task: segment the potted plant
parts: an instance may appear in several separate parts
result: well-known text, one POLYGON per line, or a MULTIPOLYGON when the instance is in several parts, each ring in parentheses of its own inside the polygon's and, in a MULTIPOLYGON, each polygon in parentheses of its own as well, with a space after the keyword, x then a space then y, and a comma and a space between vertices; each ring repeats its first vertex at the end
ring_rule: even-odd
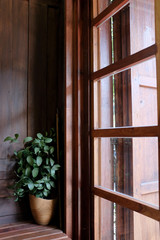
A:
MULTIPOLYGON (((56 202, 55 198, 49 200, 49 198, 53 197, 53 192, 55 193, 56 186, 57 172, 61 166, 56 163, 56 135, 54 129, 51 129, 49 133, 46 132, 45 134, 37 133, 37 136, 34 138, 30 137, 26 137, 23 142, 24 148, 14 152, 14 157, 16 160, 16 167, 15 171, 16 177, 14 184, 12 186, 13 190, 13 194, 15 197, 15 201, 19 201, 21 199, 27 194, 29 194, 29 198, 31 210, 33 216, 35 220, 38 224, 47 225, 52 217, 52 210, 56 202), (45 208, 43 212, 43 207, 45 208)), ((19 134, 15 134, 13 138, 9 136, 4 139, 4 141, 10 141, 11 144, 18 141, 19 134)))

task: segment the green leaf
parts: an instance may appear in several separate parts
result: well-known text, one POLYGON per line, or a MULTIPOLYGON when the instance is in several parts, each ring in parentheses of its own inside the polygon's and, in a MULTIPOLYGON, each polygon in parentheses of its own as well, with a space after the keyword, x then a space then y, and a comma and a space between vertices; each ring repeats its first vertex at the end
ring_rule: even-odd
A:
POLYGON ((38 176, 39 170, 38 168, 34 168, 32 171, 32 176, 35 178, 38 176))
POLYGON ((28 156, 27 159, 27 163, 28 161, 29 165, 33 166, 34 160, 31 156, 28 156))
POLYGON ((43 138, 43 135, 40 133, 38 133, 37 136, 40 140, 41 139, 43 138))
POLYGON ((46 158, 46 165, 50 164, 49 163, 49 158, 46 158))
POLYGON ((14 150, 14 155, 17 156, 17 152, 15 151, 14 150))
POLYGON ((20 173, 22 169, 20 166, 17 170, 17 173, 20 173))
POLYGON ((5 138, 4 141, 4 142, 9 141, 11 141, 13 138, 9 136, 5 138))
POLYGON ((35 182, 39 184, 44 183, 44 180, 38 180, 35 182))
POLYGON ((54 188, 55 187, 55 183, 52 181, 50 181, 50 185, 54 188))
POLYGON ((32 183, 28 183, 28 187, 30 191, 31 189, 31 192, 34 188, 34 184, 32 183))
POLYGON ((54 165, 54 161, 51 157, 50 159, 50 165, 53 166, 54 165))
POLYGON ((24 144, 33 140, 33 138, 31 137, 26 137, 23 142, 24 142, 24 144))
POLYGON ((48 183, 46 183, 46 186, 48 190, 51 190, 51 185, 48 183))
POLYGON ((53 168, 54 170, 58 170, 60 167, 60 165, 58 164, 54 165, 53 168))
POLYGON ((38 156, 37 155, 36 162, 39 167, 42 163, 42 157, 38 156))
POLYGON ((39 184, 37 188, 39 189, 37 190, 42 190, 44 188, 42 184, 39 184))
POLYGON ((37 154, 38 153, 40 149, 37 147, 34 149, 35 154, 37 154))
POLYGON ((49 173, 50 173, 50 166, 44 166, 45 170, 46 168, 49 173))
POLYGON ((34 143, 39 144, 40 144, 40 140, 38 139, 36 139, 35 138, 34 143))
POLYGON ((50 149, 50 153, 51 155, 54 151, 54 147, 51 147, 50 149))
POLYGON ((16 191, 18 192, 24 192, 24 189, 21 188, 16 191))
POLYGON ((25 175, 28 176, 30 176, 31 172, 31 168, 28 166, 25 171, 25 175))
POLYGON ((16 133, 15 135, 15 139, 18 139, 19 135, 19 134, 16 133))
POLYGON ((44 148, 44 151, 48 151, 49 149, 48 145, 47 147, 46 145, 44 148))
POLYGON ((50 192, 46 189, 45 188, 43 192, 44 196, 46 196, 47 197, 49 193, 50 192))
POLYGON ((22 157, 23 150, 19 150, 21 151, 17 152, 17 158, 19 159, 23 158, 22 157))
POLYGON ((45 138, 45 143, 51 143, 52 141, 52 139, 50 138, 45 138))
POLYGON ((55 174, 55 170, 54 167, 52 167, 51 171, 51 175, 53 178, 55 174))

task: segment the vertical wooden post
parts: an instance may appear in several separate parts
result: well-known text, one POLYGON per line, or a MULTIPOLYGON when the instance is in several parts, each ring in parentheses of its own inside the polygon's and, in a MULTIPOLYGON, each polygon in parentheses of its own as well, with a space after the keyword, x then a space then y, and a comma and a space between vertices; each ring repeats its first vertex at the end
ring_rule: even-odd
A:
POLYGON ((65 158, 66 184, 65 196, 66 202, 66 232, 73 239, 90 239, 89 234, 90 236, 90 181, 89 166, 90 162, 89 157, 89 132, 90 128, 89 123, 89 113, 88 111, 90 98, 89 95, 89 53, 88 49, 89 45, 89 0, 85 1, 75 0, 65 0, 66 22, 66 77, 66 93, 65 100, 66 98, 65 109, 65 148, 66 154, 65 158))
MULTIPOLYGON (((62 228, 62 218, 61 203, 61 183, 60 172, 58 175, 58 194, 59 210, 59 226, 61 230, 62 228)), ((58 110, 57 108, 56 119, 56 130, 57 146, 57 163, 60 164, 59 149, 59 119, 58 110)))
POLYGON ((73 41, 73 1, 71 0, 66 0, 64 1, 65 5, 65 8, 64 6, 65 12, 65 107, 64 111, 65 121, 65 128, 64 133, 65 139, 64 156, 65 160, 64 165, 64 174, 65 172, 64 181, 64 185, 65 183, 64 190, 64 195, 65 201, 64 205, 65 217, 65 221, 64 226, 65 224, 65 231, 70 238, 72 238, 72 182, 73 178, 72 173, 72 164, 73 160, 72 157, 72 141, 73 143, 72 135, 73 127, 72 114, 73 108, 72 104, 73 100, 73 95, 72 91, 73 87, 73 61, 72 57, 73 53, 72 45, 73 41))
POLYGON ((159 0, 155 0, 155 33, 157 48, 156 60, 157 78, 157 97, 158 115, 158 121, 159 131, 158 136, 159 134, 158 141, 158 161, 159 183, 159 210, 160 208, 160 29, 160 2, 159 0))

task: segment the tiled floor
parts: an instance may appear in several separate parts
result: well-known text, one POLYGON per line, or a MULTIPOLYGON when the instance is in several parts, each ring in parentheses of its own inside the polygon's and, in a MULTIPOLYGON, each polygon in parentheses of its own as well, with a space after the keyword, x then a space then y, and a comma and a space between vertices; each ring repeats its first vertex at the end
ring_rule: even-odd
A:
POLYGON ((48 240, 52 239, 57 240, 65 239, 66 240, 70 240, 72 239, 68 238, 66 234, 64 234, 61 230, 57 229, 52 226, 42 226, 35 224, 31 223, 19 222, 21 223, 17 223, 5 225, 0 226, 0 240, 35 240, 48 240))

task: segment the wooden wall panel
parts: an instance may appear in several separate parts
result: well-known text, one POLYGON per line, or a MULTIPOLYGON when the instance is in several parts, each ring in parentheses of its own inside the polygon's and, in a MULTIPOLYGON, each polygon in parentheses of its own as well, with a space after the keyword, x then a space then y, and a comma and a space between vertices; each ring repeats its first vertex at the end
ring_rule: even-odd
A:
MULTIPOLYGON (((4 138, 9 135, 13 136, 14 133, 20 133, 20 142, 28 135, 34 135, 40 131, 47 130, 55 124, 56 109, 59 103, 57 99, 63 99, 63 78, 60 82, 61 84, 59 87, 59 76, 63 75, 58 73, 60 61, 62 61, 62 51, 59 52, 59 41, 59 37, 60 3, 55 0, 41 1, 43 0, 0 0, 0 89, 0 143, 0 224, 18 221, 30 216, 30 210, 26 214, 25 210, 28 209, 28 199, 26 199, 24 208, 23 203, 15 203, 13 199, 8 200, 11 191, 6 187, 12 182, 13 176, 14 161, 11 159, 14 150, 19 150, 22 146, 21 142, 12 145, 2 142, 4 138)), ((60 107, 63 106, 61 101, 60 107)))
POLYGON ((47 29, 47 6, 38 5, 30 3, 29 16, 29 68, 28 75, 29 73, 28 84, 28 135, 34 135, 38 132, 46 129, 46 81, 47 71, 46 67, 47 45, 47 35, 46 37, 47 29))
POLYGON ((1 104, 0 109, 0 177, 0 224, 13 221, 17 218, 17 213, 20 217, 21 213, 20 207, 12 199, 8 199, 10 192, 7 187, 10 183, 12 178, 14 162, 9 160, 12 154, 14 149, 20 149, 22 145, 17 143, 14 147, 8 144, 10 143, 4 143, 3 140, 6 136, 11 135, 17 132, 21 134, 21 139, 25 137, 27 133, 27 74, 28 52, 28 2, 21 0, 1 0, 0 3, 0 52, 0 100, 1 104))
MULTIPOLYGON (((59 75, 58 71, 59 67, 59 58, 61 54, 59 47, 59 30, 60 12, 59 8, 50 6, 46 4, 39 4, 42 2, 31 1, 30 6, 29 29, 29 61, 28 102, 28 135, 35 135, 37 132, 49 129, 55 125, 55 116, 56 110, 58 103, 58 89, 59 81, 58 77, 59 75)), ((63 90, 63 86, 61 89, 63 90)))
MULTIPOLYGON (((58 102, 57 100, 59 96, 58 95, 58 71, 57 71, 59 63, 59 41, 58 43, 59 35, 59 29, 60 31, 59 24, 59 9, 51 7, 48 7, 47 30, 48 28, 47 35, 47 57, 48 55, 47 62, 47 108, 47 129, 48 129, 55 125, 55 115, 58 102)), ((62 87, 61 85, 61 89, 63 89, 62 87)))

